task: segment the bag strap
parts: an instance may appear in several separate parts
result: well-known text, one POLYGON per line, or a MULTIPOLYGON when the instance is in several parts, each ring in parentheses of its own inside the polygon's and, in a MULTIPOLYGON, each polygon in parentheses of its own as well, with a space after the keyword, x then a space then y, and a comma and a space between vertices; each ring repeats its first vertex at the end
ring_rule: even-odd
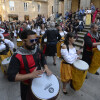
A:
POLYGON ((28 66, 28 63, 25 55, 22 55, 22 57, 24 65, 26 72, 26 73, 30 73, 28 66))

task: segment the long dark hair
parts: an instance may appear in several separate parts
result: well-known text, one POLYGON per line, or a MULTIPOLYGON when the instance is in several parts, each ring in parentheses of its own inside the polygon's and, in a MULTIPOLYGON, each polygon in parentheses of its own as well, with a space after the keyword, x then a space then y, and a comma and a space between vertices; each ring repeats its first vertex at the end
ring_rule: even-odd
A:
POLYGON ((75 35, 71 32, 67 34, 66 33, 64 43, 66 46, 69 52, 69 45, 68 47, 69 43, 69 38, 75 37, 73 36, 75 35))

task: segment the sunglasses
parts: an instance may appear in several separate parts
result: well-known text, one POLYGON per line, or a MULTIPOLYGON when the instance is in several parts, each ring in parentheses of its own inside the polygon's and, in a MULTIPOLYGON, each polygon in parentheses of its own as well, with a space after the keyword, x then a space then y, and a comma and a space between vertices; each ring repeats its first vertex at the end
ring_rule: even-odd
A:
POLYGON ((30 39, 30 43, 37 42, 38 40, 38 38, 34 39, 30 39))

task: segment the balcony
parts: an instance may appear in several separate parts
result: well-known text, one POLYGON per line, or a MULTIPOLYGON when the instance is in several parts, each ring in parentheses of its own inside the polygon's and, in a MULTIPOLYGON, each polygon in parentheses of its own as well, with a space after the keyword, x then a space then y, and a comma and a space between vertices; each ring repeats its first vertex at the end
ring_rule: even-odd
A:
POLYGON ((33 0, 36 2, 48 2, 48 0, 33 0))

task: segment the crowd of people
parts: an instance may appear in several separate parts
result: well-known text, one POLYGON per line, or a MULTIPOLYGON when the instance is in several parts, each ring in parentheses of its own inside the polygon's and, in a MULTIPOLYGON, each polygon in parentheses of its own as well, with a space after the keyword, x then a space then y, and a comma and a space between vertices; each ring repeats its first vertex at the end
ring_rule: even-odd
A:
MULTIPOLYGON (((70 12, 66 12, 65 17, 60 17, 57 12, 56 17, 55 19, 54 16, 51 16, 46 20, 45 16, 38 15, 38 16, 35 20, 29 21, 12 21, 14 22, 5 21, 0 23, 0 59, 1 61, 5 59, 1 57, 1 56, 6 55, 9 50, 13 53, 7 72, 3 70, 7 75, 8 80, 11 81, 20 81, 21 83, 21 96, 22 100, 35 100, 30 93, 30 86, 32 79, 40 77, 39 75, 43 74, 45 71, 49 77, 52 73, 48 67, 47 64, 47 56, 52 56, 53 58, 53 65, 56 66, 56 57, 57 49, 59 49, 61 56, 62 59, 60 72, 61 76, 61 80, 63 84, 63 88, 62 90, 64 94, 67 94, 66 86, 69 81, 70 83, 73 79, 72 73, 73 69, 73 64, 75 61, 80 59, 79 57, 80 51, 76 51, 75 46, 73 45, 77 36, 78 31, 82 31, 84 27, 84 24, 89 25, 91 25, 91 30, 85 35, 84 40, 83 56, 82 59, 84 61, 90 66, 92 61, 92 58, 93 54, 92 49, 97 47, 97 45, 100 45, 100 35, 98 34, 99 16, 99 9, 96 9, 92 2, 91 7, 84 10, 83 7, 75 13, 73 18, 72 14, 73 15, 71 11, 70 12), (12 41, 14 37, 16 40, 20 38, 21 40, 23 45, 21 47, 15 48, 14 44, 12 41), (56 47, 59 41, 61 41, 60 47, 56 47)), ((99 74, 96 69, 96 72, 93 74, 99 75, 99 74)), ((73 88, 72 83, 71 86, 73 88)))

